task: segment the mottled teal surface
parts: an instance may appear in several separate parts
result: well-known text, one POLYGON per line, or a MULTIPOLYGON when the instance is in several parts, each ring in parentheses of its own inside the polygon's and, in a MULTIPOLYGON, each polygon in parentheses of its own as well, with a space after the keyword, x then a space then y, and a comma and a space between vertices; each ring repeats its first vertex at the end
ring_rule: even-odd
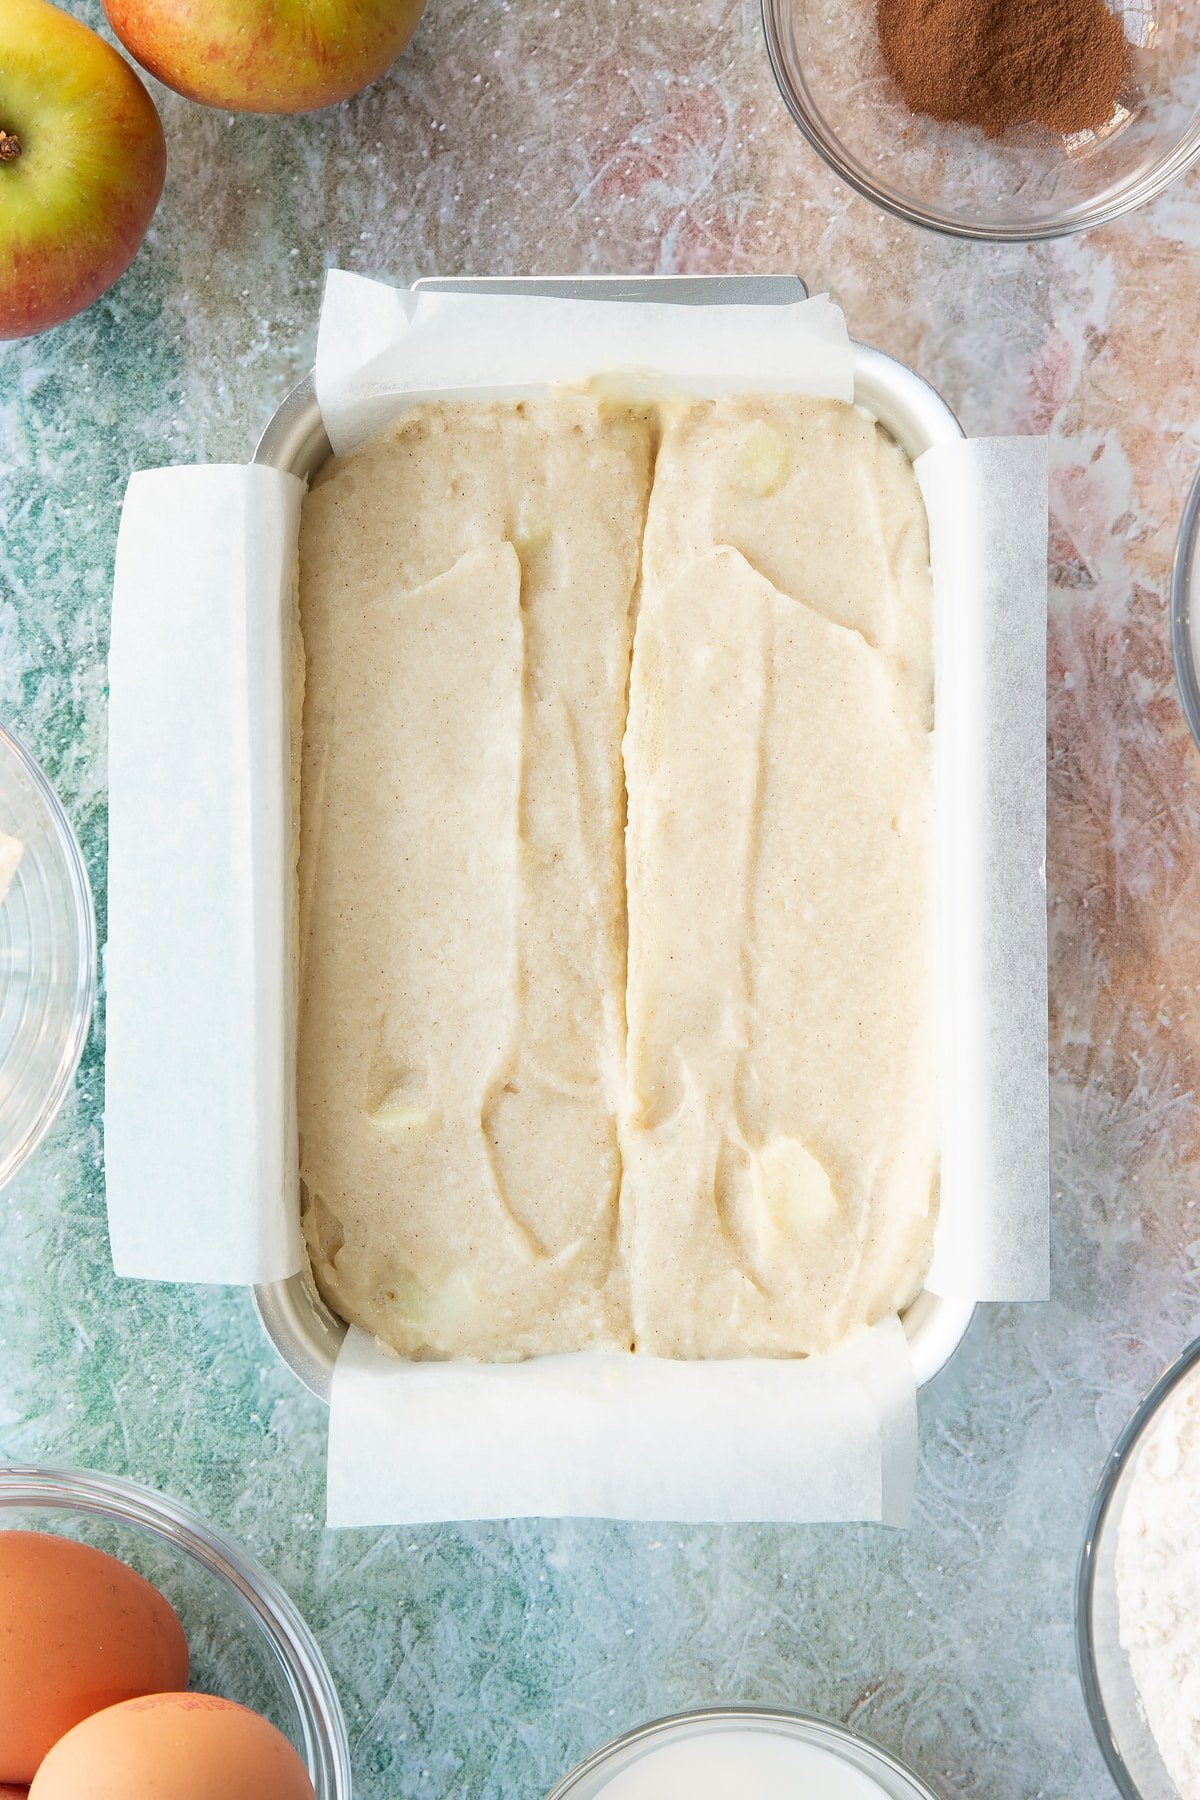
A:
MULTIPOLYGON (((264 420, 311 356, 323 268, 332 263, 379 274, 795 269, 845 302, 855 334, 904 356, 940 387, 972 431, 1049 430, 1054 467, 1050 876, 1054 961, 1055 1300, 1045 1307, 988 1310, 949 1372, 923 1397, 919 1496, 913 1529, 655 1528, 543 1523, 329 1534, 321 1529, 325 1415, 269 1352, 244 1293, 117 1283, 110 1269, 101 1194, 102 1013, 68 1111, 0 1203, 0 1458, 93 1464, 162 1486, 228 1528, 287 1585, 313 1624, 340 1683, 362 1800, 535 1800, 583 1752, 648 1715, 720 1699, 785 1704, 850 1721, 909 1759, 947 1798, 1090 1800, 1107 1790, 1074 1675, 1071 1586, 1088 1498, 1109 1442, 1141 1390, 1198 1326, 1197 990, 1200 985, 1200 786, 1172 693, 1164 599, 1176 517, 1200 451, 1195 355, 1200 189, 1194 176, 1149 213, 1087 240, 1028 249, 973 248, 919 235, 851 198, 803 147, 771 86, 753 0, 434 0, 415 48, 388 80, 347 108, 299 121, 230 120, 161 94, 171 165, 164 204, 134 271, 85 316, 38 342, 0 348, 0 715, 27 736, 59 787, 83 838, 104 929, 106 651, 114 538, 128 472, 168 461, 246 458, 264 420)), ((71 9, 98 26, 99 5, 76 0, 71 9)))

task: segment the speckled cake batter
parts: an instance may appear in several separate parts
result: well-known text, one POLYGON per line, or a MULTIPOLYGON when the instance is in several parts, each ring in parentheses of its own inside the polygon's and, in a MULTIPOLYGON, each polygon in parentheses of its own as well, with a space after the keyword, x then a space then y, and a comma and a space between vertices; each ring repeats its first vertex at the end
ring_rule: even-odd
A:
POLYGON ((300 614, 307 666, 301 778, 299 1103, 306 1234, 316 1278, 330 1304, 405 1355, 503 1358, 606 1345, 681 1356, 806 1353, 902 1306, 919 1287, 930 1253, 937 1166, 931 936, 931 587, 923 510, 910 463, 870 420, 840 403, 758 398, 666 407, 661 418, 590 396, 530 403, 425 405, 352 457, 327 464, 304 506, 300 614))
POLYGON ((335 1309, 405 1354, 498 1359, 629 1341, 625 1277, 617 1247, 625 969, 621 737, 652 440, 649 419, 583 399, 536 405, 423 407, 349 459, 329 462, 304 507, 300 553, 302 626, 307 662, 301 795, 299 1108, 306 1233, 317 1281, 335 1309))
POLYGON ((630 1112, 622 1218, 637 1343, 659 1354, 693 1357, 814 1351, 905 1305, 919 1288, 929 1259, 938 1167, 932 933, 931 582, 924 512, 910 462, 867 416, 841 403, 790 398, 701 402, 676 414, 663 435, 649 512, 627 734, 630 1112))

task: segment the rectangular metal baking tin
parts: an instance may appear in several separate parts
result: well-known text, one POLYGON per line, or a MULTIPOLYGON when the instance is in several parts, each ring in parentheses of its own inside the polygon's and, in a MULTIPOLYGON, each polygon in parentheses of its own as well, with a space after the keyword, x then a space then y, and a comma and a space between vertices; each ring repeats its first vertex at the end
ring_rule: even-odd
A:
MULTIPOLYGON (((584 277, 556 279, 430 279, 415 284, 426 291, 525 294, 679 304, 789 304, 806 297, 807 289, 796 276, 735 277, 584 277)), ((329 1402, 334 1364, 346 1327, 322 1302, 307 1273, 254 1288, 255 1303, 266 1333, 283 1361, 315 1396, 329 1402)), ((874 415, 913 459, 933 445, 963 437, 962 428, 945 402, 929 384, 896 360, 875 349, 855 343, 855 401, 874 415)), ((252 460, 310 480, 331 453, 311 375, 289 393, 267 425, 252 460)), ((922 1292, 904 1314, 917 1384, 923 1387, 945 1367, 963 1340, 974 1312, 974 1303, 922 1292)))

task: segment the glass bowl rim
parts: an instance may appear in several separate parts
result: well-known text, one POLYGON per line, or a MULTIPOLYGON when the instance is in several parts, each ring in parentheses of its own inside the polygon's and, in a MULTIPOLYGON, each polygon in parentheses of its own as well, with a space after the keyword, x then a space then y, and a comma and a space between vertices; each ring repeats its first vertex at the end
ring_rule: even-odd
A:
POLYGON ((824 127, 806 94, 799 93, 786 70, 781 42, 779 13, 788 0, 759 0, 768 57, 777 87, 789 114, 811 146, 831 170, 852 189, 890 215, 918 227, 955 238, 992 243, 1029 243, 1047 241, 1106 226, 1159 196, 1200 159, 1200 111, 1192 119, 1185 133, 1136 181, 1127 182, 1107 200, 1088 202, 1038 223, 1008 226, 984 219, 970 221, 902 197, 851 162, 836 137, 824 127))
POLYGON ((332 1675, 312 1632, 295 1605, 279 1584, 223 1533, 178 1501, 130 1480, 101 1471, 28 1464, 4 1464, 0 1466, 0 1516, 7 1509, 71 1511, 140 1527, 202 1568, 243 1604, 286 1672, 307 1743, 309 1770, 319 1800, 351 1800, 352 1782, 348 1733, 332 1675))
POLYGON ((633 1745, 654 1737, 671 1738, 680 1728, 702 1720, 735 1724, 751 1721, 767 1725, 800 1726, 833 1744, 849 1742, 864 1750, 887 1769, 909 1783, 920 1800, 937 1800, 937 1796, 912 1769, 872 1740, 834 1721, 794 1709, 771 1708, 748 1704, 727 1704, 692 1709, 659 1717, 634 1728, 603 1745, 564 1775, 548 1793, 545 1800, 570 1800, 579 1784, 633 1745))
POLYGON ((1077 1663, 1089 1721, 1110 1774, 1122 1800, 1144 1800, 1123 1757, 1105 1705, 1096 1666, 1094 1626, 1094 1603, 1097 1567, 1096 1546, 1120 1482, 1143 1437, 1161 1407, 1178 1385, 1200 1362, 1200 1338, 1196 1338, 1164 1370, 1143 1397, 1117 1437, 1107 1457, 1092 1499, 1077 1569, 1075 1591, 1075 1635, 1077 1663))
POLYGON ((0 1164, 0 1188, 4 1187, 44 1139, 58 1115, 76 1075, 90 1033, 97 992, 98 937, 93 892, 79 840, 70 819, 52 783, 21 737, 6 725, 0 723, 0 748, 9 752, 34 791, 46 813, 64 862, 74 915, 73 920, 78 971, 69 1026, 54 1082, 47 1089, 40 1107, 19 1143, 15 1144, 0 1164))
POLYGON ((1194 479, 1183 510, 1172 569, 1170 592, 1171 638, 1177 686, 1182 707, 1194 741, 1200 749, 1200 690, 1191 635, 1192 569, 1200 549, 1200 470, 1194 479))

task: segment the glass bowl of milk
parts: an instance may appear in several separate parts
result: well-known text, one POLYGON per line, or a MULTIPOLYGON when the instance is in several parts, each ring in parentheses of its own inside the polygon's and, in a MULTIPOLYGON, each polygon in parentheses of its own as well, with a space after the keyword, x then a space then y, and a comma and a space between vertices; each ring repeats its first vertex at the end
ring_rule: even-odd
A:
POLYGON ((757 1800, 938 1800, 931 1789, 885 1751, 836 1724, 789 1712, 734 1707, 707 1709, 670 1717, 642 1726, 596 1752, 555 1786, 547 1800, 743 1800, 750 1794, 757 1800))

